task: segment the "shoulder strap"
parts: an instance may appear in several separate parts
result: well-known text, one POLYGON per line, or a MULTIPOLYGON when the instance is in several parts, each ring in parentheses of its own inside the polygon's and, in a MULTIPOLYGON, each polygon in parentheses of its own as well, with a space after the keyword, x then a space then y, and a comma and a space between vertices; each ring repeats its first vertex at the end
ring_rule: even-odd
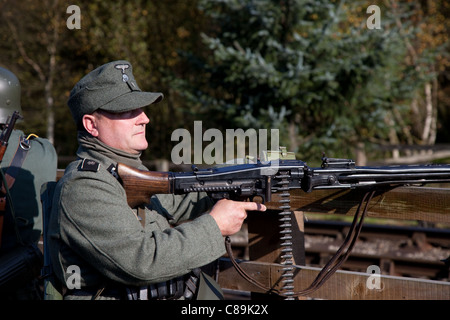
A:
POLYGON ((43 267, 41 271, 41 275, 44 280, 44 300, 62 300, 62 292, 63 292, 61 283, 57 279, 52 269, 47 237, 48 237, 48 227, 52 206, 54 192, 57 182, 52 181, 44 184, 41 188, 42 217, 43 219, 43 244, 44 262, 43 267))

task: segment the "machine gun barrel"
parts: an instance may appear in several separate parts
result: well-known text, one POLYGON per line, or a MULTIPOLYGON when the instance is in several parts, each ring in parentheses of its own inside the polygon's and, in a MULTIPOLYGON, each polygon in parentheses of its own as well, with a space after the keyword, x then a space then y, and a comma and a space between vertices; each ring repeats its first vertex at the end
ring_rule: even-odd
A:
POLYGON ((376 167, 356 166, 349 159, 345 166, 341 161, 339 165, 335 165, 331 162, 324 160, 321 168, 316 168, 308 169, 305 175, 304 190, 308 192, 315 189, 346 188, 354 188, 370 186, 393 185, 423 184, 436 183, 446 183, 450 182, 450 164, 408 165, 382 166, 376 167))

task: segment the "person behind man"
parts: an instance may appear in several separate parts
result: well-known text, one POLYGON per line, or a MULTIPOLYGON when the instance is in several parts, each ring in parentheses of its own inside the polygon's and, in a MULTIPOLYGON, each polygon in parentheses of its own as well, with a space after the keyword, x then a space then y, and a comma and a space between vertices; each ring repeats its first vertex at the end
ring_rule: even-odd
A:
POLYGON ((140 160, 141 152, 148 147, 145 132, 149 119, 142 108, 159 102, 164 98, 162 93, 141 91, 134 78, 131 64, 123 59, 102 65, 85 76, 72 89, 68 102, 69 107, 78 128, 78 159, 67 167, 55 190, 48 237, 53 269, 57 277, 66 289, 65 299, 109 298, 114 299, 187 298, 191 296, 188 284, 196 275, 191 272, 217 259, 225 253, 224 236, 233 234, 239 231, 248 210, 265 210, 265 206, 250 202, 236 202, 228 200, 221 200, 214 204, 205 194, 173 195, 155 195, 145 208, 130 208, 127 203, 126 194, 114 170, 118 162, 143 170, 148 170, 140 160), (68 268, 76 265, 76 269, 68 268))
MULTIPOLYGON (((42 231, 42 211, 40 199, 40 193, 41 185, 49 181, 55 181, 57 168, 57 154, 52 144, 46 139, 40 138, 33 134, 27 135, 22 131, 14 129, 9 139, 7 147, 1 163, 2 171, 7 182, 7 189, 1 181, 0 199, 6 204, 1 214, 3 222, 0 232, 0 265, 8 265, 8 261, 22 261, 30 252, 31 247, 26 245, 37 245, 42 231), (6 199, 10 195, 11 203, 6 199)), ((16 111, 21 114, 21 86, 19 80, 11 71, 0 67, 0 125, 3 131, 9 118, 16 111)), ((0 299, 38 299, 42 297, 36 279, 35 279, 23 284, 8 286, 6 291, 0 285, 0 299)), ((40 270, 40 265, 35 268, 40 270)))

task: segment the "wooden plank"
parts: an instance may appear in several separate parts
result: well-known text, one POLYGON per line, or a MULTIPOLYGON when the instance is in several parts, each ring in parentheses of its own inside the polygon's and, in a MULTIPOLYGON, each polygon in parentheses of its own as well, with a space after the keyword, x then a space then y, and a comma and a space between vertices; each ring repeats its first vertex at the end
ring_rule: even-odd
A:
MULTIPOLYGON (((280 231, 279 211, 268 210, 265 212, 249 212, 247 219, 248 230, 249 250, 249 260, 273 263, 280 263, 282 254, 281 250, 280 231)), ((294 264, 301 265, 305 265, 304 230, 304 218, 302 212, 295 212, 291 214, 292 232, 292 260, 294 264)), ((257 299, 257 295, 253 294, 251 296, 257 299)))
MULTIPOLYGON (((368 281, 369 277, 375 277, 371 274, 358 272, 343 271, 339 270, 331 277, 316 291, 308 296, 314 298, 340 300, 450 300, 450 283, 448 282, 410 278, 406 278, 383 275, 379 275, 379 286, 377 280, 370 281, 375 278, 370 278, 368 287, 368 281)), ((246 261, 240 263, 243 269, 258 281, 269 287, 277 288, 282 266, 278 264, 246 261)), ((236 271, 228 259, 220 259, 220 264, 219 283, 222 288, 254 292, 265 293, 263 290, 243 279, 236 271)), ((320 268, 296 266, 295 279, 295 290, 299 290, 308 287, 320 271, 320 268)))
MULTIPOLYGON (((278 211, 268 210, 265 212, 249 212, 247 217, 249 250, 249 258, 253 261, 274 262, 279 263, 280 261, 281 250, 280 245, 280 226, 278 211)), ((304 265, 305 261, 304 238, 304 220, 301 212, 295 212, 292 215, 293 260, 295 264, 304 265)))
MULTIPOLYGON (((398 219, 431 221, 430 222, 450 223, 450 188, 410 187, 398 187, 391 190, 378 190, 377 193, 371 201, 367 215, 372 217, 398 219)), ((364 194, 363 190, 345 190, 330 189, 326 190, 316 190, 309 193, 306 193, 301 190, 291 190, 291 206, 293 210, 302 211, 305 213, 322 213, 353 216, 364 194)), ((268 208, 275 209, 279 207, 280 196, 275 193, 272 196, 272 201, 266 204, 268 208)))

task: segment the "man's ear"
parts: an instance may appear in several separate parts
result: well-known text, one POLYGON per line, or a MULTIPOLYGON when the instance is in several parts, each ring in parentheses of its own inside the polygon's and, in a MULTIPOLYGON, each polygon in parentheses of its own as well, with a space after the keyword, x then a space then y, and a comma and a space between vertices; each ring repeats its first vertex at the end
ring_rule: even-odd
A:
POLYGON ((87 132, 91 134, 92 136, 97 137, 98 135, 97 124, 97 120, 95 116, 90 114, 86 114, 88 115, 84 115, 82 119, 82 123, 87 132))

